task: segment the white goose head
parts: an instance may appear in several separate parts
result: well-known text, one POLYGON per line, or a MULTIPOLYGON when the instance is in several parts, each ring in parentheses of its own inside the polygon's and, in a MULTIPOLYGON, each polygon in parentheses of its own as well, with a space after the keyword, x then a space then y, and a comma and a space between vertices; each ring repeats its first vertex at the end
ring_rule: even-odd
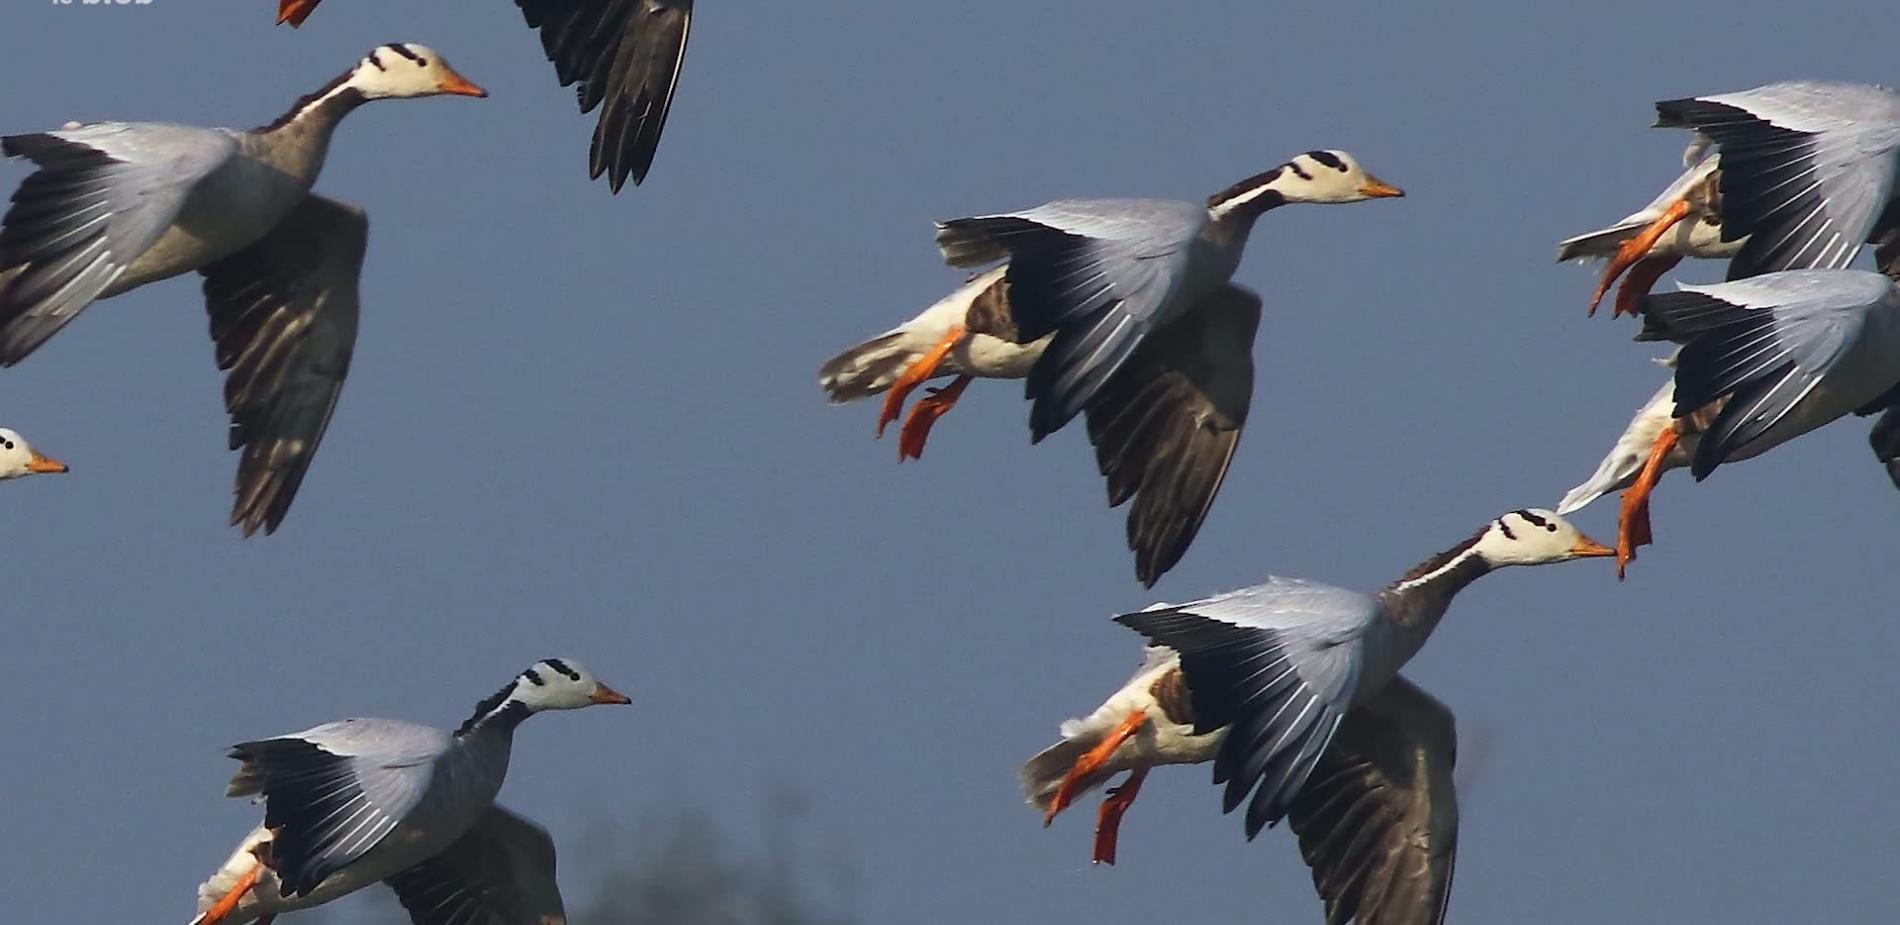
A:
POLYGON ((478 705, 473 714, 456 733, 462 735, 491 722, 497 722, 510 729, 529 715, 548 710, 566 710, 605 704, 629 704, 631 699, 598 681, 579 661, 573 659, 549 658, 538 661, 523 671, 507 686, 478 705))
POLYGON ((434 50, 415 43, 390 43, 371 50, 343 80, 342 86, 360 93, 363 99, 409 98, 448 94, 486 98, 486 91, 458 73, 434 50))
POLYGON ((1244 180, 1208 199, 1207 207, 1218 218, 1234 213, 1252 216, 1286 203, 1348 203, 1380 198, 1403 197, 1402 190, 1371 175, 1347 152, 1336 150, 1317 150, 1298 155, 1282 165, 1244 180))
POLYGON ((43 455, 37 451, 15 431, 0 427, 0 481, 38 474, 66 473, 69 469, 66 465, 43 455))
POLYGON ((1477 537, 1470 550, 1492 567, 1548 564, 1583 558, 1614 556, 1615 550, 1589 538, 1556 513, 1542 509, 1524 509, 1503 514, 1490 523, 1477 537))

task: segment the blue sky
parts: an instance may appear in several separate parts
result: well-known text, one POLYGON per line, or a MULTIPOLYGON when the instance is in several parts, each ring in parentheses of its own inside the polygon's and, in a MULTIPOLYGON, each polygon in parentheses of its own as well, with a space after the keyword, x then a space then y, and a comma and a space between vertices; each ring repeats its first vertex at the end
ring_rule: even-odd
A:
MULTIPOLYGON (((535 657, 572 654, 636 699, 634 709, 541 717, 522 730, 505 799, 575 850, 586 820, 691 804, 742 827, 781 784, 810 795, 812 824, 858 857, 864 921, 1141 921, 1192 910, 1206 921, 1319 921, 1319 907, 1286 832, 1245 843, 1199 767, 1157 772, 1127 819, 1118 869, 1087 865, 1091 803, 1047 832, 1016 794, 1015 766, 1127 677, 1139 640, 1108 617, 1286 574, 1372 589, 1504 509, 1550 503, 1586 475, 1660 377, 1630 325, 1583 317, 1593 272, 1550 263, 1554 241, 1628 213, 1674 176, 1683 136, 1649 129, 1652 100, 1802 77, 1893 79, 1886 4, 1608 3, 1574 6, 1065 2, 702 4, 672 122, 647 186, 614 198, 584 176, 589 131, 510 4, 329 1, 301 32, 271 28, 272 5, 159 0, 137 8, 10 4, 0 16, 0 132, 106 118, 260 125, 384 40, 431 44, 494 97, 375 103, 344 124, 319 189, 371 212, 362 337, 337 419, 282 533, 247 543, 224 524, 233 469, 197 284, 182 278, 100 304, 0 382, 0 419, 74 467, 71 477, 6 484, 7 761, 0 763, 0 897, 77 922, 186 919, 195 888, 257 814, 221 797, 230 743, 358 714, 450 724, 535 657), (1152 593, 1139 588, 1079 427, 1031 448, 1018 385, 981 382, 937 429, 926 460, 897 467, 893 441, 871 441, 875 407, 826 407, 814 371, 834 351, 910 316, 961 280, 938 262, 929 221, 1085 194, 1197 197, 1314 147, 1345 147, 1407 199, 1271 214, 1236 279, 1266 297, 1253 416, 1226 488, 1193 551, 1152 593)), ((1457 711, 1467 774, 1455 921, 1874 921, 1900 904, 1890 869, 1896 830, 1892 589, 1900 498, 1871 459, 1864 422, 1845 422, 1698 484, 1672 474, 1656 496, 1657 537, 1621 586, 1603 561, 1501 573, 1470 589, 1407 674, 1457 711)), ((1599 503, 1576 520, 1608 540, 1615 507, 1599 503)))

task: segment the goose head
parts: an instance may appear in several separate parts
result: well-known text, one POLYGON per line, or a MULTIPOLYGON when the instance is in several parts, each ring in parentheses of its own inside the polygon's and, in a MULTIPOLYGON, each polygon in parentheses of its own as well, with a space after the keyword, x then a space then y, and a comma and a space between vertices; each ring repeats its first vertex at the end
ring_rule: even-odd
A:
POLYGON ((1283 165, 1278 188, 1288 202, 1347 203, 1379 198, 1403 197, 1403 191, 1371 175, 1347 152, 1336 150, 1320 150, 1299 154, 1283 165))
POLYGON ((66 473, 69 469, 66 465, 43 455, 36 450, 16 432, 10 429, 0 428, 0 481, 38 474, 66 473))
POLYGON ((344 80, 345 86, 355 90, 365 99, 413 98, 447 94, 486 98, 486 91, 458 73, 434 50, 415 43, 391 43, 376 48, 361 60, 344 80))
POLYGON ((527 707, 530 712, 576 709, 589 706, 608 704, 622 705, 631 703, 631 699, 600 682, 578 660, 555 658, 539 660, 518 676, 512 689, 510 699, 527 707))
POLYGON ((1493 567, 1551 564, 1575 559, 1615 556, 1615 549, 1592 540, 1554 512, 1542 509, 1522 509, 1500 515, 1481 532, 1471 547, 1471 552, 1493 567))

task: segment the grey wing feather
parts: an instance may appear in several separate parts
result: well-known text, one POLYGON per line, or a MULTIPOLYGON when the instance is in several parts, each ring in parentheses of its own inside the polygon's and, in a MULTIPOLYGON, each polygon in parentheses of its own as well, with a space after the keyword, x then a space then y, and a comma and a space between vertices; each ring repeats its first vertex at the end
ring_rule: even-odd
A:
POLYGON ((473 828, 443 852, 386 880, 416 925, 564 925, 567 921, 556 877, 555 846, 545 830, 518 815, 496 806, 489 809, 473 828))
POLYGON ((952 220, 939 225, 938 244, 953 265, 972 266, 1006 253, 1013 315, 1021 343, 1055 335, 1026 378, 1025 396, 1034 402, 1031 413, 1032 440, 1039 441, 1071 420, 1125 363, 1146 336, 1167 318, 1163 317, 1186 272, 1190 245, 1207 223, 1206 209, 1185 203, 1145 200, 1078 200, 1053 203, 1019 213, 952 220))
POLYGON ((1127 522, 1127 545, 1135 553, 1137 578, 1150 587, 1181 559, 1207 515, 1227 473, 1248 414, 1253 387, 1252 349, 1262 305, 1256 293, 1231 285, 1143 342, 1118 375, 1108 381, 1087 408, 1088 430, 1113 507, 1133 499, 1127 522))
POLYGON ((273 862, 284 897, 305 896, 330 875, 355 861, 381 841, 417 806, 430 783, 435 760, 449 745, 446 732, 391 720, 357 719, 324 725, 288 736, 234 745, 229 756, 243 762, 228 791, 230 795, 261 795, 266 805, 264 826, 274 831, 273 862))
MULTIPOLYGON (((1891 365, 1896 350, 1858 350, 1872 309, 1893 301, 1893 284, 1881 275, 1863 271, 1806 270, 1786 272, 1710 286, 1685 286, 1681 292, 1651 296, 1645 301, 1644 313, 1655 315, 1655 325, 1684 346, 1677 356, 1675 415, 1680 418, 1726 396, 1731 398, 1698 447, 1690 469, 1697 479, 1705 478, 1717 466, 1782 421, 1824 381, 1843 394, 1879 394, 1900 375, 1891 365)), ((1889 320, 1879 330, 1893 328, 1889 320)))
POLYGON ((30 160, 39 168, 16 189, 0 232, 0 366, 12 366, 34 351, 116 281, 174 223, 193 187, 237 152, 236 140, 222 131, 154 124, 101 123, 68 130, 0 138, 0 153, 30 160))
POLYGON ((1722 157, 1723 240, 1749 239, 1730 263, 1730 280, 1781 270, 1846 267, 1870 236, 1893 191, 1900 140, 1900 96, 1882 88, 1846 83, 1788 82, 1742 92, 1658 102, 1659 126, 1692 127, 1713 139, 1722 157))
POLYGON ((359 324, 359 280, 367 242, 367 216, 354 206, 313 195, 307 198, 269 235, 239 253, 204 268, 204 289, 218 368, 227 373, 225 400, 230 419, 229 448, 241 451, 231 522, 249 536, 261 529, 272 534, 285 518, 331 419, 349 370, 359 324))
POLYGON ((562 86, 577 84, 578 103, 583 113, 601 109, 590 151, 590 175, 596 179, 606 174, 611 190, 617 194, 630 177, 636 186, 644 181, 654 158, 678 83, 690 30, 693 2, 683 0, 515 0, 530 27, 538 30, 545 51, 562 86))
POLYGON ((1448 907, 1456 852, 1458 817, 1453 773, 1456 745, 1454 718, 1448 709, 1400 676, 1373 698, 1351 710, 1289 812, 1289 821, 1326 909, 1327 925, 1441 925, 1448 907))
POLYGON ((1248 802, 1244 825, 1248 838, 1282 819, 1331 739, 1354 695, 1363 658, 1361 639, 1376 616, 1375 602, 1362 595, 1311 582, 1275 579, 1264 585, 1188 605, 1162 607, 1117 617, 1117 621, 1179 652, 1199 735, 1226 726, 1230 730, 1215 760, 1214 783, 1224 784, 1224 812, 1248 802))

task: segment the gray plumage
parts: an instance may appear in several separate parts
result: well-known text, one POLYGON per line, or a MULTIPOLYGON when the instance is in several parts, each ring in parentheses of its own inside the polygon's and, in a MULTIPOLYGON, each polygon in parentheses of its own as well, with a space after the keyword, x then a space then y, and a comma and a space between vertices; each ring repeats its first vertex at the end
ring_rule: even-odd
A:
POLYGON ((1900 294, 1891 280, 1877 273, 1852 270, 1794 270, 1707 286, 1685 286, 1681 292, 1646 297, 1644 339, 1668 339, 1683 345, 1676 359, 1675 417, 1685 417, 1723 398, 1727 402, 1696 448, 1690 469, 1698 480, 1760 441, 1764 447, 1777 445, 1839 417, 1865 409, 1900 383, 1900 294))
POLYGON ((1848 83, 1797 81, 1769 85, 1748 91, 1657 102, 1658 126, 1692 128, 1710 137, 1720 151, 1724 240, 1749 239, 1730 263, 1729 278, 1734 280, 1782 270, 1846 267, 1864 242, 1882 235, 1877 225, 1893 195, 1896 170, 1900 163, 1900 96, 1884 88, 1848 83))
POLYGON ((1900 402, 1897 402, 1881 415, 1870 435, 1870 442, 1878 460, 1883 464, 1896 488, 1900 488, 1900 402))
POLYGON ((493 805, 469 831, 443 852, 387 879, 415 925, 565 925, 567 920, 556 880, 555 845, 545 830, 508 810, 493 805))

